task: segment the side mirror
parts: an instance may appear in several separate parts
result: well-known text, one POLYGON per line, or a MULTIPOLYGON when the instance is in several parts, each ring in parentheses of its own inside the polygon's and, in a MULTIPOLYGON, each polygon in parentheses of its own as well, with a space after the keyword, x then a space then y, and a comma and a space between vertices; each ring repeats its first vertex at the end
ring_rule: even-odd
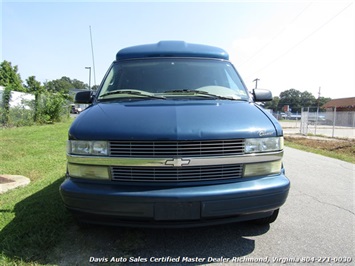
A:
POLYGON ((273 100, 271 91, 263 89, 253 89, 253 92, 252 92, 254 99, 255 102, 260 102, 271 101, 273 100))
POLYGON ((75 103, 88 104, 92 103, 93 98, 93 94, 92 91, 85 90, 87 91, 83 91, 76 93, 75 98, 75 103))

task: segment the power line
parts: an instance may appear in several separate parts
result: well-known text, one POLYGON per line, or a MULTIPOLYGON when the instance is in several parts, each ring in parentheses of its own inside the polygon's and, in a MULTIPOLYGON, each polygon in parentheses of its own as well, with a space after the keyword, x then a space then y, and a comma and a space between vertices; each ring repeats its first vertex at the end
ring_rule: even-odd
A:
POLYGON ((320 26, 319 27, 304 38, 295 45, 282 54, 265 66, 252 74, 253 75, 262 71, 286 55, 297 47, 302 43, 329 23, 343 12, 353 4, 353 2, 350 3, 350 4, 345 7, 332 17, 320 26))
MULTIPOLYGON (((250 57, 245 61, 241 63, 240 67, 242 66, 254 58, 262 51, 268 46, 280 35, 285 31, 286 27, 285 27, 282 29, 276 34, 271 38, 271 40, 258 50, 250 57)), ((295 17, 288 23, 288 25, 292 25, 305 11, 307 9, 312 5, 312 2, 311 2, 295 17)))

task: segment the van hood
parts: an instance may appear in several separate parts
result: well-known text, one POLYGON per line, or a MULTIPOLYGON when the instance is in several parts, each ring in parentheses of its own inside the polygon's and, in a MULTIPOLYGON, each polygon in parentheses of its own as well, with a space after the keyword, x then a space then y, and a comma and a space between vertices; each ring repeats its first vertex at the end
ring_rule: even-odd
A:
POLYGON ((272 115, 253 103, 242 101, 214 100, 162 100, 149 100, 106 102, 97 103, 89 107, 78 116, 73 123, 69 131, 69 138, 81 140, 199 140, 218 139, 251 138, 263 136, 282 136, 283 132, 278 122, 272 115))

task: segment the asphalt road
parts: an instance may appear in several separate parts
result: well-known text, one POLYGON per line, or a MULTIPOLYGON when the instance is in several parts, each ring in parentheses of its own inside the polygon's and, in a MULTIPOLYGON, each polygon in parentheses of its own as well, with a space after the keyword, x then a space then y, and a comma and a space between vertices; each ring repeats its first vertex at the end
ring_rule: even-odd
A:
MULTIPOLYGON (((76 252, 81 262, 88 263, 90 259, 99 258, 104 258, 109 261, 113 259, 118 262, 124 254, 123 259, 134 262, 130 265, 147 265, 146 261, 155 261, 154 265, 257 265, 265 263, 272 265, 311 265, 316 264, 339 265, 355 265, 354 194, 355 164, 348 163, 318 155, 289 148, 285 148, 284 164, 286 169, 286 174, 291 181, 291 189, 287 202, 281 209, 278 219, 269 226, 259 226, 248 223, 240 223, 191 229, 91 229, 83 234, 83 238, 79 240, 81 248, 76 252), (85 250, 82 243, 87 243, 85 250), (174 263, 178 258, 180 263, 174 263)), ((58 265, 68 265, 75 262, 74 257, 66 256, 65 262, 58 265)))

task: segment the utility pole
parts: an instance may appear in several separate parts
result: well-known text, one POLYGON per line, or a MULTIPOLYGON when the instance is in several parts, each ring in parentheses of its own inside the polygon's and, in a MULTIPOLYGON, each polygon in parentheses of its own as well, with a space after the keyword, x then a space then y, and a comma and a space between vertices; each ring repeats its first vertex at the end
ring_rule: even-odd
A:
POLYGON ((257 78, 252 81, 255 82, 255 89, 257 89, 257 85, 259 80, 261 79, 257 78))
POLYGON ((316 120, 315 127, 315 135, 317 135, 317 127, 319 115, 319 109, 320 99, 321 91, 321 87, 319 87, 318 95, 317 104, 316 120))
POLYGON ((318 97, 317 102, 317 107, 319 108, 320 97, 321 93, 321 87, 319 87, 318 97))

